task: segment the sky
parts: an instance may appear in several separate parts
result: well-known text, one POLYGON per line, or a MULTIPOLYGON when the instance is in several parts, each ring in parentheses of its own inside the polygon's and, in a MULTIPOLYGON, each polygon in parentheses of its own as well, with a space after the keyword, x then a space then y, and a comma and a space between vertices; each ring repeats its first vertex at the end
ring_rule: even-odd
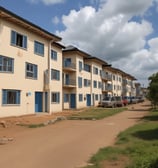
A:
POLYGON ((141 85, 143 87, 148 86, 148 77, 154 73, 158 72, 158 0, 139 0, 135 1, 131 0, 0 0, 0 5, 18 15, 50 32, 57 35, 62 38, 62 43, 66 46, 73 45, 81 50, 101 59, 102 59, 112 65, 112 67, 118 68, 134 76, 141 85))

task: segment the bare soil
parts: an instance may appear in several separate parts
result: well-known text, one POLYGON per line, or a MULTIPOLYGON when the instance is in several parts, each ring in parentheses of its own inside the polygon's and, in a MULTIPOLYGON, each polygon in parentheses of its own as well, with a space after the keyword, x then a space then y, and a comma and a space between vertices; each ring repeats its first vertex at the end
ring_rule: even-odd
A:
MULTIPOLYGON (((139 122, 143 116, 147 114, 151 104, 147 101, 143 103, 130 106, 128 110, 110 117, 101 120, 91 121, 74 121, 66 120, 44 127, 34 129, 26 128, 28 127, 17 126, 17 123, 31 123, 31 124, 44 122, 45 121, 51 119, 57 115, 69 115, 68 112, 52 115, 26 116, 20 117, 6 118, 0 119, 0 121, 5 120, 7 125, 7 128, 0 127, 0 138, 4 137, 9 138, 13 138, 13 140, 4 145, 0 145, 0 163, 1 167, 8 168, 71 168, 75 168, 80 167, 86 164, 88 160, 93 154, 97 152, 99 148, 107 146, 113 145, 117 136, 119 132, 124 130, 129 127, 139 122)), ((107 168, 113 168, 112 166, 107 168)))

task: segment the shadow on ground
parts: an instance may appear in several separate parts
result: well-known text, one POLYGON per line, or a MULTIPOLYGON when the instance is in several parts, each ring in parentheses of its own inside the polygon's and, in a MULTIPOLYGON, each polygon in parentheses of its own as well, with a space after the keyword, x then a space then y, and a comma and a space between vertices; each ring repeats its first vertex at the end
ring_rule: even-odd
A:
POLYGON ((140 139, 147 140, 158 140, 158 128, 155 129, 143 131, 139 131, 133 134, 133 136, 134 136, 140 139))
POLYGON ((153 116, 155 115, 151 116, 147 116, 143 117, 144 120, 151 121, 158 121, 158 115, 153 116))

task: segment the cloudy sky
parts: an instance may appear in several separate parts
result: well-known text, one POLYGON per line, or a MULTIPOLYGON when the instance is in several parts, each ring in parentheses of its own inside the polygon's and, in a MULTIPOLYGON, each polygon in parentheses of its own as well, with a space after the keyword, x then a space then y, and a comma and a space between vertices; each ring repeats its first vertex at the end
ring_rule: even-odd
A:
POLYGON ((136 77, 142 85, 147 86, 149 76, 158 71, 158 0, 136 0, 138 1, 130 0, 0 0, 0 5, 22 17, 57 35, 63 38, 62 43, 66 45, 73 45, 86 52, 92 55, 103 59, 113 66, 122 70, 136 77))

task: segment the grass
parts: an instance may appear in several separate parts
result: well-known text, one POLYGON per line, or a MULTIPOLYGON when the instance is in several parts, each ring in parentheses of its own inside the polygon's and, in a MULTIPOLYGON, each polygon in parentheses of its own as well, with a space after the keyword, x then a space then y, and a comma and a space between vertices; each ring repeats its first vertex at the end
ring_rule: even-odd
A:
POLYGON ((81 112, 76 112, 78 113, 72 114, 72 115, 68 117, 68 119, 73 120, 97 120, 113 115, 123 111, 127 109, 128 108, 107 108, 109 109, 105 108, 89 108, 91 109, 87 109, 81 112))
POLYGON ((38 124, 17 124, 20 126, 24 126, 30 128, 35 128, 44 127, 45 126, 44 123, 40 123, 38 124))
POLYGON ((127 157, 128 157, 126 165, 122 163, 122 168, 158 168, 158 111, 152 111, 148 116, 144 117, 142 122, 141 123, 134 126, 119 134, 118 137, 116 144, 112 147, 103 148, 98 151, 90 160, 90 162, 94 165, 85 167, 86 168, 103 168, 102 166, 105 161, 112 162, 119 161, 122 156, 127 157))

